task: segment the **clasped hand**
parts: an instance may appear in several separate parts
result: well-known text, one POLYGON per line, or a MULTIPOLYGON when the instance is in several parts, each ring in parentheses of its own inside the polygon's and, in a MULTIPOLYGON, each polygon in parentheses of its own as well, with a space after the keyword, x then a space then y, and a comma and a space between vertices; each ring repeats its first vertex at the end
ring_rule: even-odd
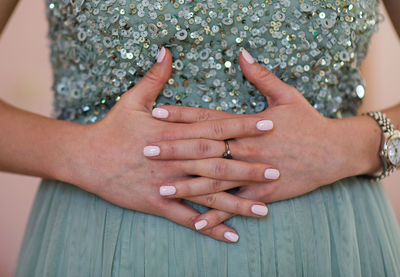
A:
POLYGON ((326 118, 319 114, 297 90, 281 81, 259 63, 247 63, 242 52, 238 58, 244 76, 267 97, 269 108, 259 114, 239 115, 207 109, 173 106, 163 106, 152 110, 153 103, 171 74, 172 54, 167 48, 163 60, 156 63, 135 86, 124 94, 103 119, 89 126, 77 154, 80 158, 75 166, 74 175, 69 179, 89 191, 119 206, 163 217, 219 240, 233 242, 239 240, 236 231, 222 222, 236 214, 263 218, 267 213, 266 203, 298 196, 352 174, 343 160, 350 148, 337 137, 342 127, 337 120, 326 118), (202 214, 183 202, 182 198, 214 209, 202 214), (231 139, 229 143, 234 159, 222 159, 226 139, 231 139), (225 189, 240 188, 236 194, 225 193, 225 189))
MULTIPOLYGON (((243 161, 252 163, 250 167, 239 164, 235 167, 218 167, 214 170, 227 177, 222 180, 203 175, 193 178, 161 184, 160 194, 167 198, 182 198, 214 208, 197 217, 195 225, 198 230, 212 228, 236 214, 246 215, 250 210, 247 199, 263 202, 273 202, 299 196, 343 178, 353 175, 356 170, 353 165, 349 167, 344 158, 350 151, 346 142, 340 143, 341 125, 339 120, 325 117, 315 110, 297 89, 283 82, 263 66, 251 59, 249 64, 241 52, 239 59, 239 64, 244 75, 267 99, 269 107, 261 113, 249 115, 241 115, 208 109, 165 105, 154 109, 152 113, 154 117, 164 121, 184 123, 207 122, 211 125, 217 120, 236 118, 231 124, 240 124, 239 118, 264 118, 267 126, 271 130, 257 136, 246 137, 243 132, 242 137, 231 137, 229 141, 230 148, 235 161, 243 161), (256 169, 260 164, 266 164, 272 168, 265 172, 267 180, 263 180, 262 171, 256 169), (236 187, 240 188, 236 195, 239 199, 224 191, 236 187)), ((225 145, 222 140, 215 140, 194 138, 185 140, 155 141, 147 148, 156 149, 152 154, 148 153, 148 158, 160 160, 181 160, 214 161, 221 158, 225 145)), ((231 127, 225 124, 224 128, 231 127)))

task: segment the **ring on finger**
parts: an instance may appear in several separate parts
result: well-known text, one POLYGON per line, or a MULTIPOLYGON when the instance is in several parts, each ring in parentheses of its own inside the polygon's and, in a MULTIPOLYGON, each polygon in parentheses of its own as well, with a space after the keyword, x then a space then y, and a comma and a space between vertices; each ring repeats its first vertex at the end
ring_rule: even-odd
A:
POLYGON ((225 151, 222 156, 223 158, 228 159, 233 159, 229 146, 228 140, 224 140, 225 146, 225 151))

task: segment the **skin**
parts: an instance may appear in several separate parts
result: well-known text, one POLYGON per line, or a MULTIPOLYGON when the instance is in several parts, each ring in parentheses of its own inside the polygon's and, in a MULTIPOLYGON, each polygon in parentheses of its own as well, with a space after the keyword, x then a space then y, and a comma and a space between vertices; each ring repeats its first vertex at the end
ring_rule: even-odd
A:
MULTIPOLYGON (((176 187, 177 193, 167 198, 175 198, 184 197, 195 200, 203 194, 213 194, 213 205, 223 208, 229 200, 230 194, 222 191, 239 185, 240 189, 236 195, 263 202, 273 202, 298 196, 309 192, 343 178, 356 175, 371 174, 380 170, 381 162, 378 154, 380 142, 380 127, 371 117, 363 116, 357 116, 340 119, 327 118, 318 113, 296 89, 283 82, 264 67, 258 63, 248 64, 242 54, 238 57, 241 69, 246 78, 256 86, 267 98, 270 105, 268 109, 255 115, 234 115, 229 113, 205 109, 174 106, 164 106, 158 107, 168 111, 169 116, 163 120, 173 122, 183 122, 187 123, 226 118, 247 118, 260 115, 273 121, 274 129, 262 135, 246 138, 235 138, 228 143, 235 159, 242 161, 267 163, 272 165, 280 171, 279 179, 266 182, 258 182, 239 184, 223 181, 216 187, 211 179, 202 177, 196 180, 182 181, 167 184, 176 187), (336 134, 345 134, 340 136, 336 134)), ((161 160, 180 159, 203 159, 213 157, 220 157, 224 149, 224 142, 212 140, 202 142, 209 151, 199 157, 194 149, 198 148, 196 140, 183 142, 179 141, 164 141, 151 143, 160 147, 160 155, 148 158, 161 160), (179 149, 174 152, 169 149, 179 149)), ((226 220, 235 214, 224 211, 212 210, 200 215, 197 221, 205 220, 209 223, 205 228, 210 228, 226 220)), ((398 111, 398 105, 394 110, 398 111)), ((399 118, 395 117, 397 123, 399 118)))
MULTIPOLYGON (((347 176, 374 172, 381 166, 377 152, 380 129, 373 119, 366 117, 356 117, 340 120, 327 119, 318 114, 299 94, 295 89, 277 80, 275 76, 260 69, 258 64, 246 65, 241 54, 238 60, 245 76, 261 90, 274 105, 268 112, 249 116, 231 114, 209 110, 180 107, 163 107, 169 110, 169 118, 161 120, 151 117, 151 106, 170 74, 172 56, 168 49, 163 64, 155 64, 135 87, 128 91, 104 118, 95 124, 85 125, 40 116, 14 107, 0 100, 0 128, 7 136, 0 136, 0 170, 69 182, 122 207, 162 216, 191 229, 201 219, 207 219, 210 223, 200 232, 216 239, 229 242, 223 235, 235 230, 221 223, 235 214, 259 217, 251 212, 251 206, 288 198, 303 194, 313 190, 319 186, 347 176), (159 157, 143 157, 143 146, 160 142, 161 152, 159 157), (201 215, 189 206, 182 203, 183 198, 215 209, 201 215), (174 184, 178 189, 174 197, 160 197, 159 186, 163 184, 174 184), (224 149, 223 139, 234 138, 229 144, 236 160, 227 160, 220 157, 224 149), (269 118, 275 124, 272 131, 263 132, 255 128, 256 122, 269 118), (327 161, 309 145, 317 145, 344 162, 327 161), (264 169, 277 168, 281 174, 278 180, 268 180, 263 177, 264 169), (316 174, 320 162, 329 162, 332 170, 323 174, 316 174), (241 190, 235 196, 222 191, 238 186, 241 190), (332 143, 325 136, 338 133, 344 134, 332 143), (290 134, 294 129, 299 136, 303 147, 296 145, 300 141, 290 134), (287 185, 286 191, 278 188, 279 182, 287 185), (363 141, 357 141, 354 134, 363 135, 363 141), (304 120, 298 121, 300 113, 304 120), (353 166, 342 170, 348 164, 353 166)), ((17 2, 12 0, 1 0, 0 23, 1 33, 17 2)), ((400 125, 400 104, 384 110, 396 125, 400 125)), ((395 1, 386 0, 391 5, 400 11, 395 1)))
MULTIPOLYGON (((220 140, 232 137, 244 137, 260 135, 266 132, 256 128, 258 121, 265 119, 261 117, 234 119, 226 119, 188 124, 163 122, 151 117, 152 105, 168 79, 172 70, 172 54, 167 48, 163 63, 156 63, 136 85, 124 94, 103 119, 93 124, 86 125, 44 117, 20 110, 0 101, 0 128, 6 136, 0 136, 0 170, 59 180, 75 185, 121 207, 161 216, 194 230, 194 219, 198 217, 199 213, 180 199, 164 199, 159 194, 159 183, 187 179, 195 175, 225 180, 264 181, 263 173, 271 165, 259 163, 254 164, 222 159, 172 161, 157 161, 146 159, 143 155, 143 147, 154 140, 169 140, 198 138, 220 140), (236 171, 236 175, 228 174, 236 171), (132 117, 136 120, 126 120, 132 117)), ((221 224, 211 230, 205 230, 201 232, 217 240, 228 241, 223 234, 227 232, 235 232, 231 227, 221 224)), ((247 199, 243 199, 240 209, 227 209, 233 212, 255 217, 261 216, 250 212, 253 204, 265 207, 264 203, 247 199)), ((194 201, 200 204, 207 203, 207 196, 203 196, 194 201)), ((233 200, 239 201, 240 197, 234 196, 233 200)))

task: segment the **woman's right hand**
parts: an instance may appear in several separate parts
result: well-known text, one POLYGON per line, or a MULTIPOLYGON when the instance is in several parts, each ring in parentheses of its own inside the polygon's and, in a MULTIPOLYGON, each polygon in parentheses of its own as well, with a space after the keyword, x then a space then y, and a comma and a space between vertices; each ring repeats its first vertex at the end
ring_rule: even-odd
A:
MULTIPOLYGON (((201 172, 210 177, 221 180, 262 181, 263 172, 268 165, 244 163, 239 164, 225 159, 219 159, 215 164, 217 168, 210 166, 210 160, 155 160, 147 159, 143 153, 144 147, 154 141, 201 138, 221 140, 232 138, 259 135, 266 131, 256 129, 257 122, 264 118, 258 118, 228 119, 194 123, 190 124, 165 122, 153 118, 151 114, 153 103, 171 74, 172 55, 170 51, 164 48, 166 53, 161 63, 156 62, 140 81, 131 89, 122 95, 120 99, 101 120, 93 124, 86 125, 81 129, 80 140, 71 150, 73 159, 70 163, 71 167, 67 168, 63 179, 110 202, 122 207, 163 217, 189 228, 194 229, 194 220, 201 214, 180 199, 170 199, 161 197, 159 190, 160 184, 189 178, 201 172), (223 173, 218 165, 224 166, 223 173)), ((216 239, 228 242, 237 240, 237 234, 231 227, 221 224, 215 227, 200 232, 216 239)), ((261 205, 265 207, 265 203, 240 198, 240 207, 248 207, 246 211, 241 213, 249 216, 262 217, 250 212, 252 205, 261 205)))

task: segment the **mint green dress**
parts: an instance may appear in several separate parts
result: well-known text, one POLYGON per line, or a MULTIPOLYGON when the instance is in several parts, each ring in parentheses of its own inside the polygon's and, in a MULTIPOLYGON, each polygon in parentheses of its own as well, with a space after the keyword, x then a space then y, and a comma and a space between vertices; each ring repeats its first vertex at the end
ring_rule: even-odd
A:
MULTIPOLYGON (((54 77, 54 117, 88 125, 101 119, 124 92, 133 87, 154 63, 159 49, 164 45, 173 52, 173 72, 157 100, 156 105, 167 104, 209 108, 236 113, 256 113, 268 108, 268 103, 255 87, 244 78, 238 63, 238 54, 243 46, 262 64, 284 81, 297 88, 321 114, 334 118, 356 115, 365 93, 365 84, 360 72, 360 64, 366 55, 371 35, 376 32, 381 19, 377 0, 105 0, 46 0, 46 13, 49 24, 48 34, 54 77)), ((42 180, 31 212, 19 258, 16 276, 152 276, 308 276, 350 276, 355 277, 400 276, 400 234, 393 210, 380 183, 360 175, 338 181, 296 198, 269 204, 269 216, 260 219, 236 216, 226 222, 240 233, 240 242, 231 244, 218 241, 159 217, 119 207, 68 183, 46 179, 42 180)), ((201 212, 208 208, 192 204, 201 212)))

